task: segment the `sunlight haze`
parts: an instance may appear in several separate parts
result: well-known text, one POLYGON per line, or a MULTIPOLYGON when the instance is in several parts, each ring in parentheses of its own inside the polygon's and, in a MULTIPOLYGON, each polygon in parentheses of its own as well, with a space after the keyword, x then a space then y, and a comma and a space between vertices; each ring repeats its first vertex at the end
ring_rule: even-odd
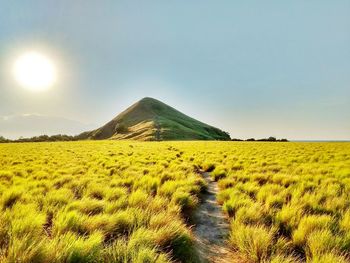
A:
POLYGON ((20 85, 30 90, 35 91, 42 91, 48 88, 53 85, 56 79, 56 71, 52 61, 44 55, 34 51, 23 54, 17 58, 14 64, 13 72, 14 76, 20 85))

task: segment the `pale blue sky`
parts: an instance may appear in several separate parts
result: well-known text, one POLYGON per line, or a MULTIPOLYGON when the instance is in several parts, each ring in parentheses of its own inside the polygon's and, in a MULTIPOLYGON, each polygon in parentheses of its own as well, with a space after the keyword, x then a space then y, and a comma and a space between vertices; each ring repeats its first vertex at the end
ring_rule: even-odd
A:
MULTIPOLYGON (((10 135, 9 126, 5 119, 21 119, 29 114, 46 115, 44 119, 62 117, 62 132, 68 131, 66 118, 83 123, 82 129, 88 125, 99 126, 113 117, 127 106, 145 96, 157 98, 191 116, 230 132, 232 137, 240 138, 274 136, 295 139, 350 139, 350 1, 328 0, 260 1, 204 0, 96 1, 46 0, 38 1, 0 0, 0 134, 10 135), (32 93, 17 86, 12 79, 9 68, 15 57, 29 49, 44 51, 54 58, 59 69, 58 81, 52 89, 42 93, 32 93)), ((22 125, 20 129, 16 129, 16 135, 33 135, 22 125)))

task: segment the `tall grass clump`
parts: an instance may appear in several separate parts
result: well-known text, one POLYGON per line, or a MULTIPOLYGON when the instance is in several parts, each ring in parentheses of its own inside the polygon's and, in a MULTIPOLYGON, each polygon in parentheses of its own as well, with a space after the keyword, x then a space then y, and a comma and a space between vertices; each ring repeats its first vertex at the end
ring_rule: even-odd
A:
POLYGON ((234 222, 232 225, 232 229, 230 237, 230 241, 235 248, 241 253, 249 260, 253 262, 261 262, 265 260, 268 260, 272 252, 273 246, 273 241, 275 233, 275 229, 269 229, 261 225, 246 225, 239 223, 234 222))

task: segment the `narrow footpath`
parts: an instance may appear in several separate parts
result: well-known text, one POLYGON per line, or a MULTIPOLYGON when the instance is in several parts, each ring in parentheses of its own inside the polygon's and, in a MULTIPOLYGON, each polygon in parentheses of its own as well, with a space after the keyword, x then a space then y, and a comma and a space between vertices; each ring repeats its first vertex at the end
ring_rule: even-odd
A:
POLYGON ((156 130, 155 135, 155 137, 156 141, 160 141, 161 139, 161 135, 160 137, 161 132, 161 128, 159 122, 158 117, 156 117, 154 122, 156 130))
POLYGON ((216 198, 218 191, 218 186, 216 182, 212 180, 209 173, 202 173, 203 177, 206 181, 208 185, 208 189, 202 196, 202 200, 199 206, 194 213, 195 226, 194 230, 196 246, 201 262, 207 263, 241 262, 238 257, 231 252, 227 245, 227 242, 230 230, 228 220, 223 213, 221 206, 217 203, 216 198))

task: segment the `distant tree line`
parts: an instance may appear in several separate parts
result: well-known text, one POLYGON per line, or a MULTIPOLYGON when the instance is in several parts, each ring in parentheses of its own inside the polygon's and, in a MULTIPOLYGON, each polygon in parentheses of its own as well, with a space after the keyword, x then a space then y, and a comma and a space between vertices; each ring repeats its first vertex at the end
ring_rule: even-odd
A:
MULTIPOLYGON (((53 136, 44 135, 27 138, 20 137, 19 139, 14 140, 6 139, 5 137, 1 136, 0 137, 0 143, 21 142, 47 142, 68 141, 75 141, 85 139, 84 134, 82 134, 74 136, 58 134, 59 135, 51 135, 53 136)), ((288 142, 288 140, 286 139, 277 139, 274 137, 270 137, 268 138, 258 139, 252 138, 246 139, 246 140, 234 138, 235 139, 231 139, 231 141, 253 141, 274 142, 288 142)))
POLYGON ((50 136, 46 135, 34 136, 35 137, 25 138, 21 137, 18 139, 13 140, 7 139, 2 136, 0 136, 0 143, 19 142, 47 142, 66 141, 74 141, 79 140, 79 136, 73 136, 58 134, 59 135, 54 135, 50 136))
POLYGON ((267 137, 269 138, 264 138, 260 139, 250 138, 245 140, 241 139, 237 139, 235 138, 231 140, 233 141, 255 141, 272 142, 288 142, 288 140, 284 138, 282 139, 277 139, 274 137, 267 137))
POLYGON ((11 141, 7 139, 2 136, 0 136, 0 143, 4 143, 9 142, 11 141))

